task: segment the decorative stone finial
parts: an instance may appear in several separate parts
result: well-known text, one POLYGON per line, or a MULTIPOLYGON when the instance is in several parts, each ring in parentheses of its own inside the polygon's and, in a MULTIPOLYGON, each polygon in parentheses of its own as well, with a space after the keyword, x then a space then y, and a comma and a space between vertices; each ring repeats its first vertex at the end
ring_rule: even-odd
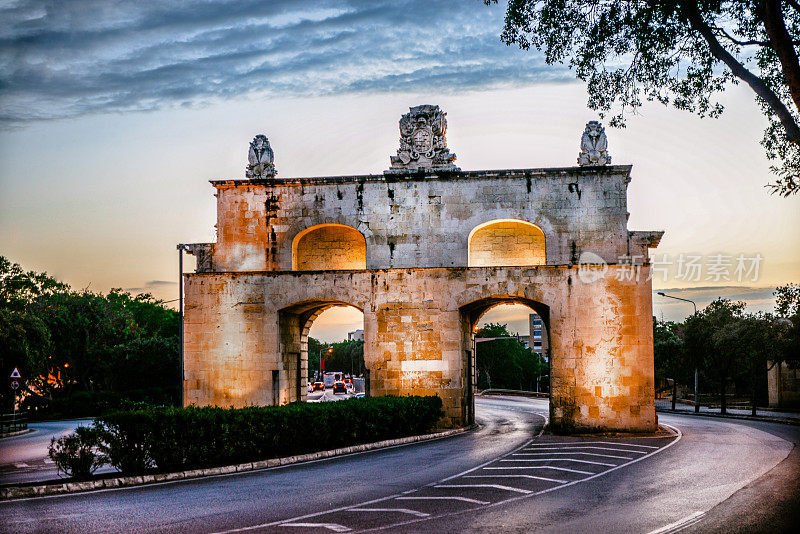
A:
POLYGON ((603 126, 597 121, 590 121, 586 126, 581 141, 581 150, 577 161, 580 166, 585 166, 606 165, 611 163, 611 157, 607 151, 607 138, 603 126))
POLYGON ((248 164, 246 170, 246 178, 254 180, 272 178, 276 175, 275 167, 273 162, 274 158, 274 153, 270 146, 268 138, 262 134, 258 134, 250 144, 248 159, 248 164))
POLYGON ((457 157, 447 149, 445 136, 447 123, 445 118, 446 114, 436 105, 422 105, 410 108, 409 112, 401 117, 399 124, 401 136, 399 149, 396 156, 390 156, 391 163, 390 172, 414 171, 427 169, 456 171, 461 170, 453 163, 457 157))

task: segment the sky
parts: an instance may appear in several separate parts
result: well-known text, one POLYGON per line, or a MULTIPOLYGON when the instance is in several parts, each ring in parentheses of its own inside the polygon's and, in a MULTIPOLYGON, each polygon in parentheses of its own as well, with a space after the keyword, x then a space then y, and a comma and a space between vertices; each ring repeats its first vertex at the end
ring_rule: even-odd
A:
MULTIPOLYGON (((0 163, 0 253, 30 269, 47 272, 77 288, 106 291, 114 286, 171 300, 177 298, 177 243, 214 241, 215 205, 210 179, 243 178, 249 141, 260 132, 270 137, 280 177, 382 173, 397 148, 397 121, 412 105, 439 104, 448 114, 448 144, 462 170, 574 166, 584 124, 599 117, 586 107, 586 89, 564 65, 547 66, 539 54, 500 43, 504 6, 484 6, 481 1, 339 1, 121 2, 107 1, 46 2, 21 0, 0 2, 0 163)), ((786 199, 770 195, 763 185, 772 179, 759 141, 765 122, 749 90, 739 85, 721 95, 726 109, 720 120, 705 119, 654 104, 645 106, 623 130, 607 128, 612 163, 634 165, 628 191, 629 229, 666 230, 655 255, 668 272, 656 275, 653 289, 696 301, 700 308, 718 296, 747 301, 752 310, 771 310, 774 286, 800 280, 800 196, 786 199), (702 273, 678 268, 678 260, 702 266, 702 273), (736 273, 737 257, 754 270, 736 273), (721 262, 727 262, 727 279, 719 274, 721 262)), ((339 340, 360 321, 357 313, 336 309, 317 319, 318 336, 339 340)), ((654 296, 654 315, 678 320, 692 311, 691 304, 654 296)), ((527 333, 525 309, 506 319, 527 333)))

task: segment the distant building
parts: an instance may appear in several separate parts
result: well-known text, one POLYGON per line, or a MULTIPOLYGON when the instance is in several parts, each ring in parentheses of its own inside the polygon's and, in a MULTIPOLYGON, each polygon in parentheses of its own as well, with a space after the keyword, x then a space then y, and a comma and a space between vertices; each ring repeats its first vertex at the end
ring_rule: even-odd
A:
POLYGON ((769 362, 767 375, 769 404, 769 408, 796 408, 800 407, 800 369, 791 368, 787 362, 776 364, 769 362))
POLYGON ((364 341, 364 333, 363 329, 359 329, 348 333, 348 341, 364 341))
POLYGON ((543 352, 542 336, 543 330, 543 322, 541 318, 538 314, 529 314, 529 341, 528 345, 534 352, 541 353, 543 352))

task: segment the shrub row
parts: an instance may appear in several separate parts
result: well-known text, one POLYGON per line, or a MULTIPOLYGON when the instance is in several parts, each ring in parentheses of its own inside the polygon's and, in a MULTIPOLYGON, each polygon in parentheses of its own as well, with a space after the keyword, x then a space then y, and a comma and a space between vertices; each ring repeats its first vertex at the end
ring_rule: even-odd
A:
POLYGON ((234 464, 332 449, 430 432, 442 414, 442 401, 438 396, 379 397, 323 403, 296 403, 280 406, 227 409, 212 407, 161 407, 111 412, 97 418, 94 427, 100 439, 96 450, 125 475, 135 475, 154 470, 166 472, 234 464))

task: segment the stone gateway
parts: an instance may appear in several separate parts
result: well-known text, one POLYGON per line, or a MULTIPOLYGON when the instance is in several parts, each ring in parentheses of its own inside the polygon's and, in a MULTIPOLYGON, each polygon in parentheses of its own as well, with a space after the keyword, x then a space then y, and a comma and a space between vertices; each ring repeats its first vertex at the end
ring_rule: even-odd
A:
POLYGON ((307 338, 312 321, 332 306, 354 306, 364 313, 364 353, 371 395, 439 394, 447 412, 441 426, 460 426, 474 419, 475 367, 474 328, 483 313, 498 304, 521 303, 535 310, 543 320, 542 346, 551 364, 551 424, 561 431, 613 430, 650 431, 655 429, 651 284, 648 249, 657 246, 663 232, 629 231, 626 192, 632 166, 608 165, 605 134, 592 123, 596 136, 581 143, 582 153, 594 151, 575 168, 461 171, 445 142, 446 120, 438 106, 417 106, 400 119, 401 145, 388 170, 378 175, 296 178, 275 178, 272 149, 259 136, 251 149, 247 179, 213 181, 217 199, 217 242, 186 247, 197 257, 197 272, 185 275, 184 394, 185 404, 230 406, 265 405, 306 400, 307 338))

